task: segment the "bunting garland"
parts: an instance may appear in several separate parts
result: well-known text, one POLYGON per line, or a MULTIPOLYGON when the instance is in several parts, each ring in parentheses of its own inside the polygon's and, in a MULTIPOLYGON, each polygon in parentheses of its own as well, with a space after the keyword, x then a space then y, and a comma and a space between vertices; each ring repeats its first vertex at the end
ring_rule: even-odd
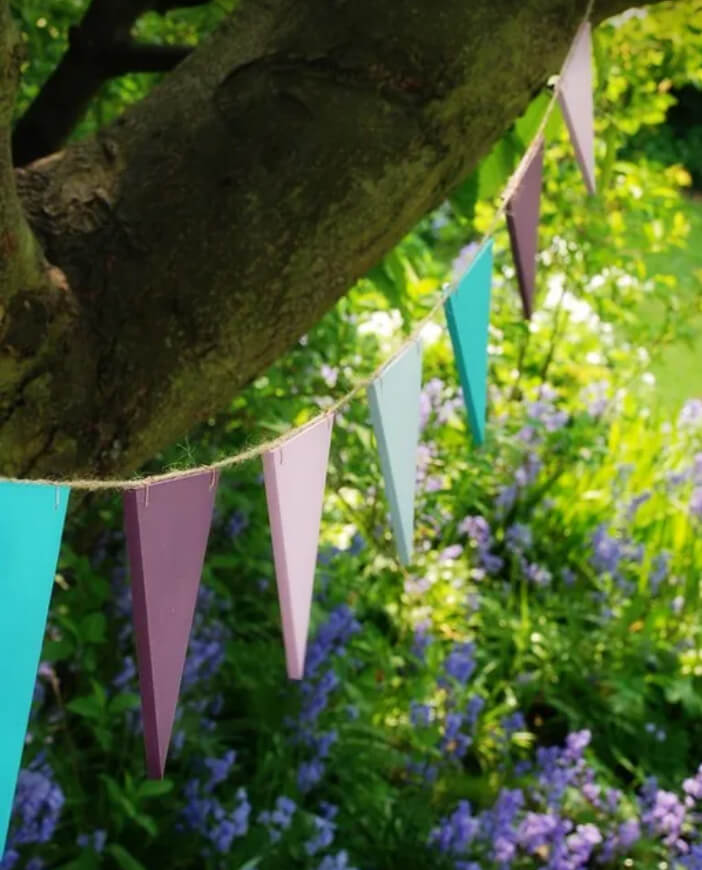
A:
POLYGON ((202 473, 124 493, 124 515, 133 597, 133 615, 136 639, 147 767, 151 778, 162 778, 172 730, 212 517, 217 479, 216 473, 202 473))
POLYGON ((471 431, 477 445, 484 444, 487 391, 487 344, 489 323, 493 252, 492 240, 488 240, 478 253, 459 283, 457 290, 446 302, 445 307, 447 320, 471 431))
POLYGON ((422 343, 417 342, 391 363, 385 371, 368 387, 368 397, 372 424, 375 432, 390 511, 391 522, 400 560, 405 566, 411 562, 413 545, 414 503, 417 452, 420 426, 420 399, 422 372, 422 343))
POLYGON ((507 203, 506 218, 513 254, 519 289, 522 301, 524 316, 529 320, 533 311, 533 300, 535 283, 536 265, 544 148, 544 140, 540 137, 517 187, 507 203))
POLYGON ((568 128, 575 152, 588 192, 593 195, 596 191, 594 153, 594 110, 591 53, 591 30, 589 21, 585 21, 581 25, 576 36, 563 72, 559 81, 558 97, 562 112, 568 128))
POLYGON ((0 659, 3 663, 2 702, 0 706, 0 858, 3 854, 37 673, 69 494, 68 487, 53 487, 1 482, 0 490, 0 659))
MULTIPOLYGON (((484 442, 487 398, 487 353, 493 256, 492 230, 486 235, 458 286, 449 287, 393 358, 304 427, 204 468, 155 476, 146 480, 0 481, 0 548, 3 570, 0 580, 0 657, 14 664, 5 681, 4 702, 0 709, 0 848, 7 831, 70 487, 92 490, 115 489, 124 491, 124 509, 148 774, 163 777, 211 523, 219 471, 261 455, 288 676, 296 680, 303 676, 329 452, 335 412, 366 389, 390 511, 390 520, 400 562, 406 565, 412 560, 416 464, 419 430, 422 366, 421 329, 444 308, 473 440, 478 446, 484 442)), ((590 26, 587 20, 580 26, 550 105, 536 135, 508 186, 498 217, 505 213, 525 317, 531 317, 535 286, 545 126, 556 100, 560 103, 588 191, 595 191, 591 45, 590 26)))
POLYGON ((332 416, 304 429, 280 447, 264 454, 263 460, 265 485, 272 539, 274 562, 282 621, 288 676, 299 681, 303 676, 324 492, 333 421, 332 416))

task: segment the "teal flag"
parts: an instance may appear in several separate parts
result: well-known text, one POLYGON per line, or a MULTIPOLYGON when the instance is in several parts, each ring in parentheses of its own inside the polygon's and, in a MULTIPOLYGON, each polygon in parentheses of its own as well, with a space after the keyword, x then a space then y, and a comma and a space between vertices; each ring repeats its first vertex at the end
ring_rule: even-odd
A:
POLYGON ((33 484, 2 482, 0 486, 0 670, 2 677, 0 692, 0 856, 3 855, 37 673, 69 494, 69 488, 33 484))
POLYGON ((460 282, 457 289, 445 304, 445 310, 471 431, 476 444, 484 443, 487 388, 487 346, 490 309, 490 300, 493 254, 491 239, 481 249, 460 282))
POLYGON ((411 561, 413 545, 414 503, 417 453, 420 425, 420 398, 422 371, 422 354, 421 343, 417 342, 390 364, 368 388, 368 395, 372 422, 378 445, 381 468, 383 474, 390 511, 390 519, 401 562, 406 565, 411 561))

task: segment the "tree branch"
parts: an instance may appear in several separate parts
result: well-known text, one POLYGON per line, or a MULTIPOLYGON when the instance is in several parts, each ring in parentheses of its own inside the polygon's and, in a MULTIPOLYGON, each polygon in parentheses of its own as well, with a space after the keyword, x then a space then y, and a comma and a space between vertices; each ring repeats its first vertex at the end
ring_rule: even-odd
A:
MULTIPOLYGON (((559 69, 585 8, 585 0, 498 0, 479 4, 445 0, 438 15, 435 0, 414 0, 410 15, 405 0, 241 0, 235 14, 143 100, 101 133, 16 174, 28 218, 50 262, 62 272, 74 298, 73 318, 60 320, 61 307, 30 296, 7 313, 0 329, 0 473, 61 474, 128 472, 219 409, 308 330, 353 283, 475 167, 492 144, 527 105, 534 90, 559 69)), ((599 16, 626 8, 626 0, 607 0, 597 6, 599 16)))
POLYGON ((93 0, 80 24, 69 31, 69 48, 25 114, 16 125, 12 142, 13 159, 16 166, 22 166, 61 148, 105 80, 132 72, 157 72, 170 70, 187 56, 189 49, 183 46, 151 45, 136 42, 130 38, 131 28, 139 16, 151 9, 163 13, 172 8, 188 5, 202 5, 210 0, 93 0))

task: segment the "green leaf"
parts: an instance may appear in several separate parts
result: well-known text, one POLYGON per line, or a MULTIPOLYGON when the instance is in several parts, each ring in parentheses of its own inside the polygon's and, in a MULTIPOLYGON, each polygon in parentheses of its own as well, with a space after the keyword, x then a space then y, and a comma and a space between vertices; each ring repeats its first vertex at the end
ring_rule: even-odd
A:
POLYGON ((125 848, 118 844, 111 844, 106 847, 106 851, 114 858, 119 866, 123 870, 147 870, 144 866, 128 852, 125 848))
POLYGON ((108 707, 110 714, 118 714, 128 710, 134 709, 139 706, 140 700, 140 696, 134 693, 124 692, 117 695, 109 702, 108 707))
POLYGON ((100 643, 104 642, 107 625, 105 615, 99 612, 89 614, 81 620, 80 624, 79 633, 82 640, 86 643, 100 643))
POLYGON ((49 640, 45 641, 42 650, 42 660, 49 662, 54 662, 70 658, 76 648, 73 641, 68 638, 62 638, 61 640, 55 641, 49 640))
POLYGON ((90 695, 76 698, 70 701, 66 706, 69 711, 76 714, 87 718, 98 719, 102 718, 104 711, 95 695, 90 695))
POLYGON ((478 198, 479 182, 479 172, 473 172, 450 196, 450 202, 456 212, 462 217, 469 221, 473 219, 478 198))
POLYGON ((173 788, 173 781, 166 779, 162 780, 147 780, 140 784, 137 790, 137 797, 144 798, 160 796, 171 792, 173 788))

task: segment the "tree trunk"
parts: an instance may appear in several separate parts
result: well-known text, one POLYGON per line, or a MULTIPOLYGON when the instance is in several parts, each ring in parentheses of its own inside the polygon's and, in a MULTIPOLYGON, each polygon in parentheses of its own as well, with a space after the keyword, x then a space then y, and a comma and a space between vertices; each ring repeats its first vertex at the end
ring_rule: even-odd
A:
MULTIPOLYGON (((563 60, 586 5, 582 0, 413 0, 242 0, 235 14, 143 100, 98 135, 13 173, 9 161, 10 95, 18 64, 5 0, 0 4, 0 472, 22 476, 126 473, 218 409, 308 330, 336 300, 472 169, 563 60)), ((625 8, 623 0, 597 3, 596 19, 625 8)))

